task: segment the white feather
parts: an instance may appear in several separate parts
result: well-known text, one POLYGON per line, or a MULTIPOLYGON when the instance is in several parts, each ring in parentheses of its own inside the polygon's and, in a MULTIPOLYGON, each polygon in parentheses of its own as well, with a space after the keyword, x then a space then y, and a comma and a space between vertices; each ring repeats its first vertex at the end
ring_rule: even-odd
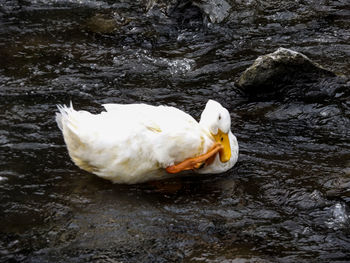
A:
MULTIPOLYGON (((70 156, 76 165, 83 169, 116 183, 135 183, 166 178, 172 175, 166 173, 165 168, 191 157, 195 157, 207 152, 214 142, 208 128, 200 124, 188 114, 173 107, 161 106, 152 106, 144 104, 104 104, 106 111, 96 115, 85 111, 75 111, 72 106, 58 106, 60 113, 56 113, 56 120, 63 134, 70 156)), ((232 167, 237 160, 238 150, 237 141, 231 132, 233 139, 235 157, 223 166, 217 156, 213 164, 199 171, 200 172, 215 173, 224 171, 232 167)))

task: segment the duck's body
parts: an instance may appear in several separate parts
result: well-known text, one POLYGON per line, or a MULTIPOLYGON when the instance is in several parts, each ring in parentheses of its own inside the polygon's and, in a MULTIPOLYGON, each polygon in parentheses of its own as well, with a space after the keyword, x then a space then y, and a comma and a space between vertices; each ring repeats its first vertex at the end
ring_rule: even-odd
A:
MULTIPOLYGON (((199 123, 189 115, 173 107, 161 106, 152 106, 144 104, 131 104, 127 105, 115 104, 104 105, 106 111, 96 115, 85 111, 76 111, 71 107, 60 107, 60 113, 55 117, 63 133, 70 156, 76 165, 83 169, 116 183, 126 183, 130 184, 162 179, 172 175, 165 169, 190 158, 205 154, 216 141, 209 130, 199 123)), ((230 131, 229 138, 233 141, 230 145, 233 157, 221 167, 214 164, 221 161, 218 153, 213 163, 195 171, 202 173, 218 173, 230 169, 237 160, 238 148, 236 139, 230 131)))

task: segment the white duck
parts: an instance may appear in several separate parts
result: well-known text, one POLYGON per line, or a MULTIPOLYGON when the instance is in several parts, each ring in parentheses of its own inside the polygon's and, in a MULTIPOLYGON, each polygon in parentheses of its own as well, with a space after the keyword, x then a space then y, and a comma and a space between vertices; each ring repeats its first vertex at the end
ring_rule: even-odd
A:
POLYGON ((230 130, 231 122, 229 112, 217 102, 209 99, 203 112, 199 123, 189 115, 182 111, 173 107, 163 106, 152 106, 144 104, 107 104, 103 105, 106 111, 99 114, 92 114, 86 111, 75 111, 72 106, 58 106, 60 112, 55 115, 59 127, 62 131, 69 154, 74 163, 80 168, 116 183, 123 183, 130 184, 163 179, 185 170, 193 170, 199 173, 221 173, 233 167, 238 157, 238 145, 237 140, 230 130))

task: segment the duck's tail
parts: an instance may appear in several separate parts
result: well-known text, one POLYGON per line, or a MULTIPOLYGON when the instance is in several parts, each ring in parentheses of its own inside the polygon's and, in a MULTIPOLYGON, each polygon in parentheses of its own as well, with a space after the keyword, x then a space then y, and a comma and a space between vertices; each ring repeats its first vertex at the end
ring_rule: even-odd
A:
POLYGON ((56 119, 55 117, 58 126, 61 131, 63 131, 63 122, 67 121, 68 119, 69 114, 74 110, 72 103, 73 102, 70 102, 70 106, 68 107, 65 105, 57 105, 59 112, 56 113, 56 119))
POLYGON ((75 111, 71 102, 69 107, 65 105, 57 105, 59 112, 56 113, 56 121, 59 127, 63 134, 65 142, 66 142, 67 146, 70 151, 75 151, 81 144, 81 135, 78 130, 79 124, 78 118, 80 114, 78 113, 80 112, 75 111))
POLYGON ((69 154, 74 163, 81 168, 85 170, 90 172, 94 172, 98 171, 98 168, 91 164, 91 161, 89 157, 89 145, 85 142, 86 136, 84 132, 84 124, 89 123, 89 119, 83 117, 88 117, 92 114, 82 111, 75 111, 71 102, 69 108, 65 105, 57 105, 59 111, 56 115, 56 121, 63 134, 64 140, 68 149, 69 154))

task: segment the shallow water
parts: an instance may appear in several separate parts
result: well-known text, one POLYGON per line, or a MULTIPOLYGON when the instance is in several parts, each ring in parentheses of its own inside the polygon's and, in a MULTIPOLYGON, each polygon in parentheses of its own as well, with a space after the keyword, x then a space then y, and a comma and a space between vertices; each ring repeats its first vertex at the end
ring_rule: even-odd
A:
POLYGON ((226 16, 224 22, 215 24, 195 6, 187 6, 166 16, 160 1, 148 10, 142 1, 9 1, 0 2, 0 260, 14 262, 321 262, 348 262, 350 254, 350 94, 349 87, 350 61, 350 7, 348 1, 228 1, 233 7, 227 15, 225 9, 217 17, 226 16), (240 146, 239 162, 233 169, 221 175, 195 176, 154 183, 129 186, 112 184, 80 170, 72 164, 54 119, 56 104, 74 102, 75 108, 98 112, 102 103, 140 103, 173 105, 188 112, 198 119, 208 98, 219 100, 231 112, 233 133, 237 136, 240 146), (257 56, 274 51, 280 46, 299 51, 344 77, 320 79, 312 83, 297 82, 275 96, 253 98, 238 89, 234 83, 242 72, 257 56), (88 23, 97 13, 117 19, 116 29, 110 33, 98 34, 89 28, 88 23))

